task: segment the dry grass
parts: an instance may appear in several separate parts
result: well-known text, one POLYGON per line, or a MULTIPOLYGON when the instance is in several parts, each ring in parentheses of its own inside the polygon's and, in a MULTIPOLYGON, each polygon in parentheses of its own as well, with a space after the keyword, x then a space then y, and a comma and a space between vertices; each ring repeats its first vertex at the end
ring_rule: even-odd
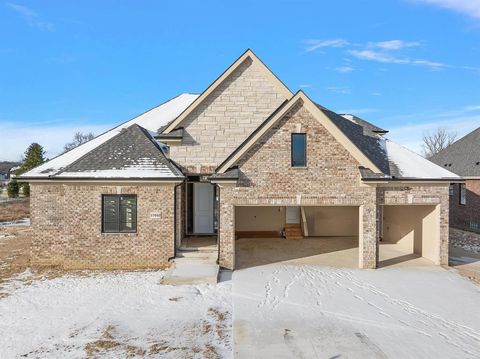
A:
POLYGON ((30 266, 30 259, 31 229, 28 227, 19 226, 17 227, 6 227, 4 228, 0 227, 0 284, 13 276, 14 274, 22 272, 30 266))
POLYGON ((7 221, 12 221, 30 217, 30 198, 22 198, 17 200, 5 202, 0 202, 0 222, 7 221))

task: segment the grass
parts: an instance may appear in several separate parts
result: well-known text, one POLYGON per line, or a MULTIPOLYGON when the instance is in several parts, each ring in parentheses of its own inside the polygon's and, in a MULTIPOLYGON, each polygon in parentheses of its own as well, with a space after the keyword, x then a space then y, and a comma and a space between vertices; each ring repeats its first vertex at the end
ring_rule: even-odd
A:
POLYGON ((6 202, 0 202, 0 222, 7 221, 12 221, 30 217, 30 198, 20 198, 15 200, 6 202))

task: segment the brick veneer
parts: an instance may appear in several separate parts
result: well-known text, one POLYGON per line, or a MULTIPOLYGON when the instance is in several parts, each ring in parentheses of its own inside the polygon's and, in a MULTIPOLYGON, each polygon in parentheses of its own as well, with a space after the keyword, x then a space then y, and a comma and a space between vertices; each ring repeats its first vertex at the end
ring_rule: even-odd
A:
POLYGON ((181 124, 185 130, 182 146, 172 146, 170 150, 170 157, 194 173, 212 173, 217 165, 222 161, 284 101, 285 97, 254 63, 248 59, 237 69, 194 110, 181 124))
POLYGON ((452 196, 450 196, 450 224, 454 227, 470 231, 474 231, 480 233, 480 179, 465 180, 466 192, 466 205, 460 205, 460 184, 454 184, 454 190, 452 196))
POLYGON ((220 186, 220 227, 219 231, 220 253, 220 265, 231 269, 235 268, 234 217, 235 206, 256 205, 273 205, 277 206, 300 205, 334 205, 359 206, 360 219, 359 248, 359 266, 363 268, 376 268, 378 260, 378 243, 381 225, 381 205, 385 203, 394 203, 441 204, 441 261, 444 265, 448 257, 448 191, 447 185, 437 186, 418 186, 384 188, 362 184, 359 171, 359 164, 353 157, 301 104, 297 104, 245 154, 238 164, 241 174, 238 184, 224 184, 220 186), (299 126, 299 132, 307 133, 307 168, 292 168, 290 164, 290 149, 291 133, 297 132, 299 126))
POLYGON ((174 184, 117 186, 111 185, 36 184, 31 183, 31 210, 33 233, 31 256, 32 265, 44 265, 75 269, 107 269, 162 268, 168 265, 168 259, 174 256, 174 184), (102 234, 102 194, 137 194, 137 234, 102 234), (160 219, 156 218, 150 213, 160 213, 160 219))
POLYGON ((353 157, 301 104, 297 104, 245 154, 238 164, 241 172, 241 177, 238 185, 222 185, 220 192, 221 211, 220 218, 220 264, 227 268, 234 268, 234 206, 253 205, 330 205, 361 206, 363 230, 361 234, 361 265, 365 268, 376 268, 377 248, 378 208, 376 188, 362 185, 360 181, 359 164, 353 157), (307 168, 291 168, 290 147, 291 133, 296 132, 300 125, 300 132, 307 134, 307 168))

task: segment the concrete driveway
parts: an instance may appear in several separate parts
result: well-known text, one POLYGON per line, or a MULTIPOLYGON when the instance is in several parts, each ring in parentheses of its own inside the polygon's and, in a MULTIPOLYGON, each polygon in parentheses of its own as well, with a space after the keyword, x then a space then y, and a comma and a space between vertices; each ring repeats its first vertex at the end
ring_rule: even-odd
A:
POLYGON ((270 264, 235 271, 233 275, 234 353, 236 358, 431 358, 480 358, 480 288, 452 271, 433 266, 413 267, 390 267, 374 270, 362 270, 303 265, 270 264))

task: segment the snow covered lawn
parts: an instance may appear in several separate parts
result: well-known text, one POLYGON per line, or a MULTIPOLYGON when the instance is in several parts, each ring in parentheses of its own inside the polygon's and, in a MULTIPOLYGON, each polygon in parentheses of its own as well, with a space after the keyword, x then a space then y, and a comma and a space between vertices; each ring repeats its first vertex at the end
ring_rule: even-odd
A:
POLYGON ((233 272, 234 328, 234 350, 236 358, 465 358, 480 358, 480 288, 452 271, 437 267, 407 268, 387 268, 375 270, 352 270, 310 266, 268 265, 233 272))
POLYGON ((231 358, 231 282, 227 281, 216 286, 201 285, 176 287, 159 285, 163 272, 159 271, 145 272, 91 273, 86 276, 72 274, 53 279, 36 279, 28 270, 5 284, 9 296, 0 299, 0 358, 30 357, 35 358, 76 358, 91 357, 114 358, 137 357, 160 358, 231 358))

